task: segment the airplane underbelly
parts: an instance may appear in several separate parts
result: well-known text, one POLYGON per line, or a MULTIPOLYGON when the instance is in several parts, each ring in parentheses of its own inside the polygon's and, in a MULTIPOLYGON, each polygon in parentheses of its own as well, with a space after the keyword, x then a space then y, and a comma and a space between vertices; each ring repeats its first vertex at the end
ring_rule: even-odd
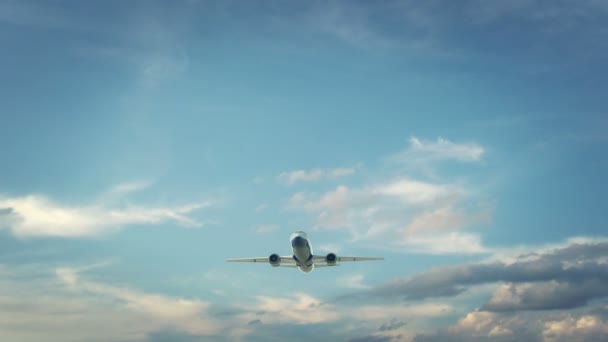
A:
POLYGON ((308 273, 312 271, 314 268, 314 264, 312 264, 305 266, 301 266, 299 267, 300 271, 305 272, 303 273, 308 273))
POLYGON ((308 248, 293 248, 294 255, 299 263, 301 263, 305 265, 309 265, 313 263, 309 260, 310 254, 308 248))

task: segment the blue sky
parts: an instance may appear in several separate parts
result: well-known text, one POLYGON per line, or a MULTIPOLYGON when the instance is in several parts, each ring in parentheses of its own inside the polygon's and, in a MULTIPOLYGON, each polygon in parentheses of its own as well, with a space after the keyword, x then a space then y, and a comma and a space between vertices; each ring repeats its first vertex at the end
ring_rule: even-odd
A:
POLYGON ((0 178, 0 339, 25 341, 218 341, 327 340, 352 341, 593 341, 608 334, 606 205, 608 124, 606 96, 608 2, 601 1, 434 1, 238 2, 206 1, 3 1, 0 5, 0 84, 2 160, 0 178), (319 269, 310 274, 264 265, 226 264, 224 259, 289 253, 289 235, 296 230, 307 230, 317 254, 385 256, 384 262, 346 264, 334 269, 319 269))

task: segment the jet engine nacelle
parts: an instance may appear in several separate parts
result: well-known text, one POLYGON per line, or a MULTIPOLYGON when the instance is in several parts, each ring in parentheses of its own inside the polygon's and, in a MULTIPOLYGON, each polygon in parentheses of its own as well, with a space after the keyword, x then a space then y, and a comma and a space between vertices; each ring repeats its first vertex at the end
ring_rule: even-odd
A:
POLYGON ((276 267, 280 266, 280 256, 277 254, 271 254, 268 259, 269 262, 271 266, 276 267))
POLYGON ((337 257, 336 254, 332 253, 330 253, 326 255, 325 260, 328 266, 329 265, 335 265, 337 261, 337 257))

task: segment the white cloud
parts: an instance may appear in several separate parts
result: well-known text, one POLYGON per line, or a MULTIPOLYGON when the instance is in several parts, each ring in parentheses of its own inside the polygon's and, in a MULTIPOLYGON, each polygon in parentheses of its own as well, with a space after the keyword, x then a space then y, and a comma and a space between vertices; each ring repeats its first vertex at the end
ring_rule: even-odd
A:
POLYGON ((263 234, 271 233, 275 231, 279 228, 277 225, 271 225, 268 224, 264 225, 259 225, 254 228, 256 233, 263 234))
POLYGON ((495 327, 498 326, 496 321, 497 319, 497 314, 491 312, 479 311, 475 311, 468 313, 465 317, 458 321, 455 325, 450 327, 449 330, 452 333, 472 332, 476 335, 489 335, 489 331, 495 327))
POLYGON ((330 175, 333 177, 340 177, 350 175, 355 173, 355 169, 353 168, 335 168, 337 169, 330 170, 330 175))
POLYGON ((455 143, 439 137, 436 141, 423 141, 416 137, 411 137, 409 141, 409 145, 403 152, 391 157, 391 159, 409 166, 418 167, 425 167, 434 163, 451 160, 463 162, 475 162, 480 161, 485 153, 485 149, 480 145, 476 143, 455 143))
POLYGON ((437 201, 451 197, 457 196, 464 191, 455 186, 428 183, 420 181, 404 178, 378 187, 372 190, 375 193, 387 196, 393 196, 408 204, 423 204, 437 201))
POLYGON ((243 323, 259 320, 264 324, 320 324, 336 322, 356 322, 360 325, 370 326, 377 326, 396 317, 412 320, 424 318, 445 316, 453 313, 453 309, 450 305, 429 303, 414 305, 357 305, 356 310, 347 305, 337 305, 324 302, 313 296, 303 293, 297 293, 289 297, 269 296, 260 296, 256 297, 257 302, 252 305, 243 305, 239 308, 245 312, 237 317, 243 323))
POLYGON ((364 284, 363 282, 364 276, 360 274, 354 274, 356 275, 351 275, 338 278, 336 280, 337 285, 341 287, 353 289, 365 289, 369 288, 369 286, 364 284))
POLYGON ((335 244, 322 244, 324 245, 320 245, 314 249, 318 251, 319 252, 323 252, 328 253, 332 252, 335 253, 339 253, 341 249, 341 248, 339 245, 335 244))
MULTIPOLYGON (((43 195, 28 195, 21 197, 0 197, 0 208, 4 208, 4 214, 0 214, 0 228, 9 229, 15 236, 22 237, 48 236, 55 237, 77 237, 96 236, 114 232, 128 225, 135 224, 156 224, 168 221, 173 221, 183 226, 192 227, 198 227, 203 224, 187 215, 201 208, 209 207, 210 202, 193 203, 172 207, 155 207, 128 205, 119 206, 111 203, 106 196, 94 203, 87 205, 68 205, 59 203, 43 195)), ((140 185, 129 185, 116 187, 110 191, 110 197, 140 189, 140 185)))
POLYGON ((263 211, 267 209, 268 208, 268 204, 264 203, 263 203, 259 205, 255 208, 255 212, 259 212, 258 213, 263 211))
POLYGON ((489 205, 474 206, 470 209, 464 209, 469 192, 461 186, 450 184, 430 183, 403 177, 385 183, 359 188, 352 188, 345 186, 338 186, 333 190, 319 195, 302 192, 297 193, 292 196, 289 203, 290 208, 303 210, 315 218, 314 229, 342 229, 350 232, 354 241, 365 241, 373 245, 375 241, 384 248, 398 247, 403 252, 430 253, 434 254, 451 253, 469 254, 487 252, 477 234, 456 232, 460 229, 490 222, 492 211, 489 205))
POLYGON ((410 234, 419 232, 456 229, 463 227, 489 223, 491 219, 491 210, 488 208, 472 213, 468 213, 461 209, 449 205, 426 211, 414 217, 411 221, 405 228, 405 232, 410 234))
POLYGON ((101 263, 78 268, 59 268, 52 271, 42 265, 4 266, 0 283, 0 335, 1 341, 143 341, 156 331, 172 330, 187 334, 205 336, 214 335, 228 327, 213 318, 209 311, 210 306, 208 302, 195 299, 183 299, 90 281, 82 279, 81 272, 106 264, 101 263))
POLYGON ((126 288, 113 286, 95 282, 81 280, 77 270, 73 268, 57 268, 56 273, 57 277, 72 291, 86 293, 103 297, 123 303, 126 309, 134 313, 139 314, 155 323, 157 329, 170 328, 196 335, 207 335, 216 333, 219 329, 219 324, 208 317, 203 318, 209 307, 209 303, 197 300, 190 300, 168 297, 163 295, 146 293, 126 288))
POLYGON ((592 315, 586 315, 579 317, 574 317, 570 315, 569 316, 561 320, 550 321, 545 323, 542 334, 546 342, 563 341, 570 341, 595 340, 593 337, 599 338, 601 336, 605 337, 608 336, 608 321, 604 320, 600 317, 592 315))
POLYGON ((108 193, 120 197, 130 193, 140 191, 146 189, 152 185, 152 182, 148 181, 133 181, 131 182, 121 183, 114 186, 110 189, 108 193))
POLYGON ((490 253, 491 250, 483 246, 480 236, 476 234, 456 232, 451 232, 447 233, 442 232, 438 233, 406 234, 400 242, 406 252, 437 254, 471 254, 490 253))
POLYGON ((317 168, 309 170, 297 170, 286 172, 279 174, 278 179, 283 182, 287 184, 292 185, 299 182, 311 182, 318 181, 322 179, 344 177, 355 173, 357 169, 353 168, 346 168, 324 169, 317 168))
POLYGON ((307 181, 316 181, 322 178, 323 172, 319 169, 314 169, 309 171, 303 170, 297 170, 288 172, 284 172, 279 175, 279 178, 289 184, 294 184, 298 182, 307 181))
POLYGON ((241 308, 248 312, 243 314, 240 317, 243 322, 248 322, 255 319, 260 319, 265 323, 283 323, 306 324, 328 323, 337 321, 341 318, 334 305, 324 304, 318 299, 305 293, 296 293, 292 297, 264 296, 256 296, 257 303, 253 306, 245 306, 241 308), (260 316, 260 312, 265 313, 260 316))

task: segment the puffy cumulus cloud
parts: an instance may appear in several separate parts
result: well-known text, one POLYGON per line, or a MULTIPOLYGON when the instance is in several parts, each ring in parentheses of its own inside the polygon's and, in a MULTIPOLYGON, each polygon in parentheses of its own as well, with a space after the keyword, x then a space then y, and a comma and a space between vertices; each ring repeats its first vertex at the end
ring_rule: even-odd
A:
POLYGON ((608 335, 608 321, 599 316, 587 315, 576 317, 569 315, 566 318, 559 320, 545 322, 542 334, 545 342, 551 342, 582 341, 600 341, 605 339, 608 335))
POLYGON ((346 168, 324 169, 316 168, 309 170, 296 170, 287 172, 283 172, 279 174, 278 179, 283 182, 290 185, 295 184, 299 182, 311 182, 318 181, 322 179, 331 178, 335 178, 344 177, 355 173, 357 168, 346 168))
POLYGON ((608 242, 590 243, 584 244, 576 244, 530 256, 526 254, 523 259, 509 264, 498 261, 483 263, 438 267, 408 278, 398 280, 370 290, 370 294, 379 296, 402 297, 411 300, 418 300, 432 297, 455 296, 465 291, 472 286, 500 282, 506 283, 498 287, 493 295, 481 308, 487 311, 541 310, 548 309, 565 309, 583 306, 591 300, 608 296, 608 288, 601 286, 608 281, 608 270, 603 262, 608 254, 608 242))
POLYGON ((504 341, 539 341, 539 331, 534 329, 538 324, 532 324, 530 318, 513 315, 507 316, 489 312, 478 311, 474 311, 469 313, 455 324, 441 331, 435 333, 419 334, 414 337, 413 341, 418 342, 425 342, 446 341, 450 342, 461 341, 491 341, 495 342, 504 341))
POLYGON ((555 309, 565 309, 579 307, 584 305, 589 301, 595 298, 600 298, 608 296, 608 290, 605 285, 606 279, 606 275, 599 275, 599 277, 594 277, 575 279, 564 281, 543 281, 538 283, 502 284, 497 288, 493 295, 483 307, 484 310, 499 311, 538 310, 555 309))
POLYGON ((191 218, 187 215, 197 210, 210 206, 211 202, 190 203, 180 206, 155 207, 130 205, 117 205, 117 199, 130 192, 143 189, 148 185, 141 183, 117 185, 94 203, 87 205, 68 205, 60 203, 43 195, 30 195, 19 197, 0 197, 0 228, 8 229, 12 234, 18 237, 39 237, 43 236, 67 238, 97 236, 117 231, 126 226, 134 224, 141 224, 148 225, 171 221, 183 226, 192 227, 202 226, 201 222, 191 218))
POLYGON ((480 238, 476 234, 459 232, 463 228, 480 226, 490 222, 493 208, 489 205, 464 205, 471 201, 468 197, 467 190, 460 186, 451 184, 431 183, 403 177, 385 183, 359 188, 352 188, 342 185, 328 192, 318 195, 299 191, 290 198, 289 205, 290 209, 303 210, 315 218, 314 229, 340 229, 349 231, 354 240, 364 240, 371 243, 377 242, 392 241, 391 245, 398 251, 439 254, 448 253, 484 253, 485 249, 482 245, 480 238))
MULTIPOLYGON (((300 192, 293 194, 287 207, 308 213, 311 220, 313 229, 344 230, 349 232, 353 241, 363 241, 372 247, 376 245, 404 252, 440 254, 453 253, 473 254, 486 252, 477 233, 461 232, 462 229, 482 227, 490 223, 493 212, 493 205, 486 199, 481 199, 477 191, 463 180, 457 183, 442 181, 440 177, 435 177, 430 181, 399 173, 393 178, 355 187, 341 185, 323 193, 300 192), (384 241, 391 241, 388 247, 384 241)), ((427 142, 412 136, 408 148, 400 154, 388 159, 411 163, 416 166, 433 169, 437 162, 445 160, 472 161, 480 161, 485 151, 480 145, 473 143, 456 143, 440 138, 436 141, 427 142)), ((283 174, 283 178, 293 177, 305 179, 319 179, 325 172, 319 169, 309 171, 300 171, 290 174, 283 174)), ((395 165, 390 163, 385 165, 391 168, 395 165)))
POLYGON ((582 342, 603 341, 608 334, 608 322, 606 318, 606 309, 594 308, 576 312, 554 311, 543 311, 512 313, 499 313, 475 310, 469 313, 448 328, 432 333, 421 333, 416 335, 412 341, 419 342, 445 341, 449 342, 460 341, 480 341, 495 342, 508 341, 555 342, 578 341, 582 342))

